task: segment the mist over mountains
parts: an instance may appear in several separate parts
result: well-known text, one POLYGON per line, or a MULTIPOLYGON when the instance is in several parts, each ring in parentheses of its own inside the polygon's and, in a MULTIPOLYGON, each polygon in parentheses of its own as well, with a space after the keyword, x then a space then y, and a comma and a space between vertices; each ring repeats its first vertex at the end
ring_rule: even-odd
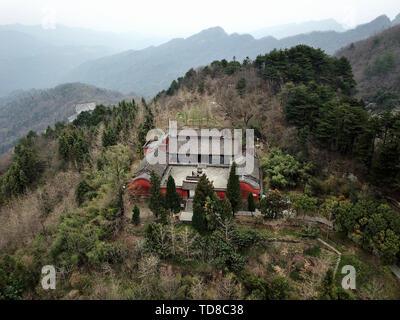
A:
POLYGON ((220 27, 210 28, 185 39, 175 39, 156 47, 152 47, 138 51, 128 51, 85 63, 72 71, 64 80, 69 81, 78 81, 123 92, 129 92, 133 91, 141 95, 150 97, 169 86, 171 81, 184 74, 188 69, 205 65, 215 60, 235 58, 241 60, 247 57, 254 58, 259 54, 268 52, 274 49, 289 48, 299 44, 303 44, 322 49, 331 54, 350 43, 365 39, 392 26, 390 19, 386 16, 380 16, 371 22, 360 26, 354 29, 343 32, 329 31, 308 33, 285 38, 279 40, 271 36, 257 39, 248 34, 228 34, 220 27))
POLYGON ((62 25, 56 25, 54 29, 49 28, 45 29, 40 25, 30 26, 18 24, 0 26, 0 31, 15 31, 24 33, 53 45, 60 46, 73 46, 96 47, 106 47, 114 53, 132 49, 139 50, 148 47, 148 46, 160 44, 168 40, 166 37, 153 35, 151 36, 138 33, 134 33, 130 32, 122 33, 107 32, 75 27, 69 27, 62 25))
POLYGON ((325 19, 325 20, 302 22, 304 23, 292 23, 283 25, 273 26, 256 30, 249 33, 257 39, 267 36, 272 36, 279 39, 296 35, 300 34, 309 33, 315 31, 333 31, 342 32, 346 29, 334 19, 325 19))
POLYGON ((44 29, 40 26, 28 26, 17 24, 0 26, 0 41, 1 45, 0 56, 0 96, 6 95, 15 90, 28 90, 34 88, 38 89, 49 88, 65 82, 65 75, 82 63, 129 49, 140 49, 149 45, 162 42, 165 38, 148 38, 144 36, 132 34, 118 34, 78 28, 72 28, 58 25, 56 29, 44 29))
POLYGON ((182 75, 189 69, 208 64, 214 60, 235 58, 241 60, 247 57, 254 58, 258 55, 275 49, 288 48, 299 44, 303 44, 322 49, 331 54, 351 43, 368 38, 400 22, 400 15, 392 22, 388 17, 383 15, 368 23, 351 30, 340 32, 342 26, 333 20, 312 21, 300 24, 291 24, 258 31, 253 35, 273 34, 277 37, 269 36, 258 39, 248 34, 228 34, 220 27, 207 29, 185 39, 177 38, 157 46, 147 46, 163 42, 162 38, 147 38, 141 35, 127 34, 119 34, 59 26, 55 29, 44 29, 40 26, 7 25, 0 27, 0 41, 2 48, 0 55, 0 96, 5 96, 16 90, 43 89, 69 82, 80 82, 125 93, 133 92, 149 98, 170 85, 171 81, 182 75), (282 36, 293 34, 296 30, 304 33, 278 39, 282 36), (147 45, 145 49, 137 50, 147 45), (310 32, 310 30, 323 30, 310 32), (322 31, 329 29, 334 31, 322 31), (124 50, 128 48, 136 50, 124 50))
POLYGON ((15 90, 36 88, 38 89, 52 87, 63 82, 62 80, 65 74, 86 61, 98 58, 112 53, 113 51, 104 47, 76 46, 57 46, 22 32, 6 30, 0 30, 0 41, 3 45, 0 51, 0 96, 8 94, 15 90))

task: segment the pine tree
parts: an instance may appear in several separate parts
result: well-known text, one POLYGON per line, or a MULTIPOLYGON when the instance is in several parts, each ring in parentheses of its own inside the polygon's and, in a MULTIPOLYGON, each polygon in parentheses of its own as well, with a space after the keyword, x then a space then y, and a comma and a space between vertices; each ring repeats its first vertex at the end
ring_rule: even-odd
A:
POLYGON ((109 127, 104 131, 102 139, 103 147, 106 147, 114 145, 117 143, 117 138, 112 127, 109 127))
POLYGON ((180 212, 181 207, 180 206, 180 196, 178 192, 176 191, 176 187, 174 178, 170 175, 168 178, 167 184, 166 199, 166 209, 169 209, 176 213, 180 212))
POLYGON ((230 202, 228 198, 224 198, 226 199, 222 200, 221 213, 221 217, 224 221, 227 220, 231 219, 233 217, 232 212, 232 207, 230 202))
POLYGON ((253 212, 255 211, 255 206, 254 197, 252 192, 249 192, 248 199, 248 211, 253 212))
POLYGON ((206 215, 205 206, 207 199, 212 199, 214 194, 214 190, 213 185, 208 179, 205 175, 202 175, 198 183, 195 191, 195 195, 193 201, 193 215, 192 224, 195 229, 200 232, 204 232, 208 230, 207 223, 206 215))
POLYGON ((233 213, 235 213, 238 211, 241 199, 241 191, 239 177, 236 173, 237 165, 234 161, 233 163, 230 172, 227 186, 227 190, 226 195, 229 200, 231 204, 233 213))
POLYGON ((167 209, 163 207, 163 208, 160 209, 160 222, 162 225, 166 225, 170 223, 171 221, 171 210, 167 209))
POLYGON ((242 77, 242 78, 239 79, 236 85, 236 89, 241 97, 244 95, 246 86, 246 79, 242 77))
POLYGON ((150 190, 149 207, 156 217, 159 217, 164 209, 165 204, 164 197, 161 191, 160 182, 160 178, 156 175, 154 171, 151 172, 150 183, 151 185, 150 190))
POLYGON ((140 224, 140 211, 137 205, 135 205, 133 211, 132 219, 132 223, 137 226, 140 224))

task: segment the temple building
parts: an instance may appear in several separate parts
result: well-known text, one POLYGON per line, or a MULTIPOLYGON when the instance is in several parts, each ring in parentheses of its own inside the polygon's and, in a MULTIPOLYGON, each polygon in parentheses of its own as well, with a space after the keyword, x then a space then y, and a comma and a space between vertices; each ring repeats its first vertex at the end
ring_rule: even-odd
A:
POLYGON ((145 156, 128 185, 131 195, 137 199, 149 197, 150 188, 150 175, 153 170, 160 179, 162 191, 165 195, 167 182, 169 175, 174 178, 177 191, 184 202, 193 198, 198 180, 204 173, 213 184, 215 192, 221 199, 225 199, 230 169, 234 158, 239 168, 244 168, 246 161, 253 161, 252 171, 239 176, 243 201, 248 200, 248 193, 252 193, 257 202, 260 195, 262 178, 258 160, 253 149, 248 149, 235 145, 232 139, 226 139, 224 133, 217 130, 181 130, 178 134, 170 130, 167 134, 148 141, 143 148, 145 156), (161 159, 161 161, 153 161, 152 157, 161 159), (241 156, 237 157, 239 150, 241 156))

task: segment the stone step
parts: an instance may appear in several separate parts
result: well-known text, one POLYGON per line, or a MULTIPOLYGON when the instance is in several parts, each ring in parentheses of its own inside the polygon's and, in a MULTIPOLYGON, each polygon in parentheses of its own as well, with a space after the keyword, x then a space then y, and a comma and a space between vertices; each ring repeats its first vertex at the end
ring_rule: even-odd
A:
POLYGON ((186 203, 185 212, 192 212, 193 210, 193 201, 192 199, 188 199, 186 203))

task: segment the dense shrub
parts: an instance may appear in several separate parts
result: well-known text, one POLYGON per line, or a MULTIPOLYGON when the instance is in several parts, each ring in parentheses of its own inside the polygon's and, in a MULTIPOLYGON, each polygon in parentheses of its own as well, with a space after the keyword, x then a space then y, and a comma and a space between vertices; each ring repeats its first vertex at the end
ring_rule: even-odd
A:
POLYGON ((56 238, 50 252, 53 259, 63 265, 72 265, 78 267, 85 264, 92 264, 96 265, 102 262, 108 262, 112 263, 120 261, 122 250, 119 244, 107 243, 107 239, 111 238, 113 229, 111 223, 101 216, 99 210, 95 209, 91 209, 83 214, 76 212, 64 217, 57 230, 56 238))
POLYGON ((32 288, 38 283, 39 279, 37 274, 30 270, 21 262, 17 260, 13 257, 8 255, 4 255, 0 261, 0 300, 14 300, 21 299, 24 292, 32 288))
POLYGON ((276 277, 268 284, 267 297, 267 299, 272 300, 281 300, 286 299, 288 295, 290 290, 290 287, 286 279, 282 277, 276 277))
POLYGON ((267 181, 272 188, 280 188, 295 187, 299 179, 301 166, 299 162, 295 158, 288 154, 284 154, 280 149, 275 148, 271 148, 271 149, 268 155, 264 160, 262 166, 265 171, 267 175, 268 180, 267 181))
POLYGON ((341 201, 337 210, 336 222, 340 228, 344 231, 355 241, 361 244, 363 248, 380 255, 384 263, 390 264, 396 262, 396 256, 400 249, 400 216, 387 205, 369 201, 361 200, 354 204, 348 201, 341 201))

